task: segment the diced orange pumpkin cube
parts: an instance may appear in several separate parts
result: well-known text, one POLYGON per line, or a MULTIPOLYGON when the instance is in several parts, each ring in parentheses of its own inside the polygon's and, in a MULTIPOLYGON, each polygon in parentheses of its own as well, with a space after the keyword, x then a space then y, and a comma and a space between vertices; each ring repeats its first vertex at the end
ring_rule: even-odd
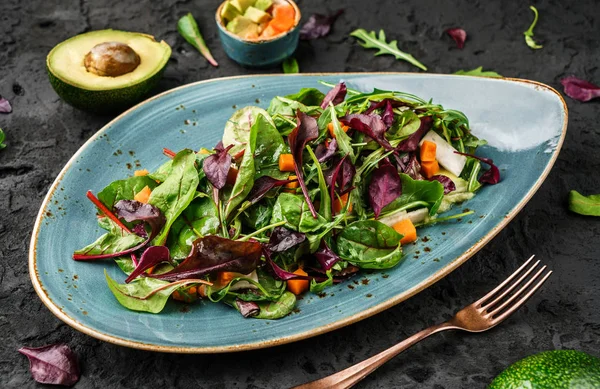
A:
MULTIPOLYGON (((296 295, 302 294, 304 292, 309 289, 309 281, 301 279, 293 279, 287 281, 287 289, 296 295)), ((307 272, 304 272, 302 268, 299 268, 293 273, 298 275, 307 276, 307 272)))

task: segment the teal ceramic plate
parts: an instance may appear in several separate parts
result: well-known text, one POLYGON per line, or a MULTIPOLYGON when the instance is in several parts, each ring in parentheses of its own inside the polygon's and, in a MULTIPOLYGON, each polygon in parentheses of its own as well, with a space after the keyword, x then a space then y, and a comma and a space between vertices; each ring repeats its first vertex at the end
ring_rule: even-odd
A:
POLYGON ((80 331, 111 343, 148 350, 189 353, 227 352, 267 347, 303 339, 341 327, 373 315, 402 301, 431 285, 459 266, 480 249, 508 223, 533 195, 549 172, 557 156, 566 132, 567 110, 565 102, 554 89, 536 82, 514 79, 497 79, 450 75, 361 73, 357 74, 323 74, 250 76, 208 80, 173 89, 144 102, 121 115, 95 134, 72 158, 57 177, 42 205, 34 228, 30 250, 30 272, 34 287, 44 303, 59 318, 80 331), (171 301, 162 313, 155 315, 129 311, 119 305, 107 287, 103 272, 106 267, 110 276, 121 281, 125 277, 110 260, 87 263, 72 261, 71 255, 74 250, 94 240, 101 233, 94 220, 95 208, 84 196, 88 189, 97 192, 113 180, 133 174, 134 169, 156 169, 164 160, 162 147, 173 149, 213 147, 221 137, 224 125, 236 108, 251 105, 266 107, 273 96, 293 93, 304 87, 321 87, 319 79, 334 83, 344 80, 350 88, 369 91, 375 88, 405 91, 464 112, 469 118, 475 134, 490 141, 479 153, 495 160, 502 173, 502 183, 484 187, 476 197, 457 210, 467 207, 477 213, 459 223, 449 223, 428 227, 419 233, 429 240, 405 247, 406 259, 397 267, 388 271, 366 275, 368 283, 361 282, 352 289, 343 284, 329 289, 327 297, 306 296, 297 304, 300 311, 276 322, 242 318, 235 310, 219 304, 200 302, 187 306, 171 301))

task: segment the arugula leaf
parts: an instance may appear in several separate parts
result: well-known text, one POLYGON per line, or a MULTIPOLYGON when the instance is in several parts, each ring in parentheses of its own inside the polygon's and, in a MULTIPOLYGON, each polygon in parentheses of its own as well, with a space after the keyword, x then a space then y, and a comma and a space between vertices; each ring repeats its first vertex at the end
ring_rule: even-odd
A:
MULTIPOLYGON (((332 199, 330 195, 324 175, 319 162, 317 158, 312 150, 312 148, 308 147, 307 150, 312 160, 317 171, 318 180, 319 184, 320 200, 320 213, 327 221, 331 221, 332 215, 332 199)), ((332 187, 334 184, 332 181, 332 187)))
POLYGON ((440 182, 436 181, 414 180, 407 174, 401 173, 400 176, 402 184, 402 194, 383 209, 382 215, 401 208, 412 203, 421 203, 429 208, 430 215, 434 215, 441 203, 444 193, 444 187, 440 182))
POLYGON ((503 77, 503 76, 494 71, 484 71, 482 66, 480 66, 476 68, 471 70, 459 70, 454 73, 454 74, 459 75, 466 75, 477 76, 486 77, 499 78, 503 77))
POLYGON ((253 230, 258 230, 269 225, 272 216, 273 204, 275 202, 268 198, 266 201, 262 201, 252 206, 246 210, 243 214, 243 223, 253 230))
POLYGON ((338 119, 335 109, 332 104, 328 110, 330 120, 333 126, 333 133, 338 145, 338 149, 342 155, 348 155, 348 156, 353 164, 356 162, 357 157, 352 146, 352 139, 343 131, 339 120, 338 119))
POLYGON ((530 9, 533 11, 534 15, 534 19, 532 23, 528 29, 522 34, 524 34, 526 43, 530 48, 535 49, 541 49, 543 46, 536 43, 534 39, 533 38, 534 35, 533 30, 535 27, 537 23, 538 19, 538 12, 537 10, 534 6, 530 6, 530 9))
POLYGON ((585 196, 574 190, 571 190, 569 194, 569 209, 573 212, 583 215, 594 216, 600 216, 600 194, 585 196))
POLYGON ((401 261, 402 257, 402 253, 400 242, 402 235, 398 233, 392 228, 382 223, 372 220, 365 220, 352 223, 344 228, 337 238, 336 242, 339 256, 354 265, 360 268, 379 269, 385 269, 393 267, 401 261))
POLYGON ((187 257, 189 255, 193 241, 200 237, 217 233, 220 223, 218 216, 218 210, 213 200, 207 196, 202 196, 193 200, 190 204, 173 223, 167 239, 167 245, 173 258, 179 259, 187 257))
POLYGON ((279 319, 286 316, 291 313, 295 306, 296 300, 296 296, 292 293, 286 290, 277 301, 267 302, 259 302, 258 305, 261 311, 253 318, 261 319, 265 319, 272 320, 279 319))
POLYGON ((195 167, 196 155, 192 150, 186 149, 181 151, 174 157, 171 172, 165 181, 154 189, 151 194, 148 203, 157 207, 166 218, 166 222, 159 235, 154 238, 153 245, 164 245, 171 226, 177 218, 189 205, 196 195, 196 191, 199 181, 198 172, 195 167))
POLYGON ((289 57, 284 60, 282 64, 283 72, 287 74, 298 73, 299 73, 299 67, 297 61, 294 57, 289 57))
POLYGON ((358 43, 365 48, 370 48, 379 49, 375 56, 387 54, 392 55, 397 59, 406 61, 419 68, 427 72, 427 67, 413 57, 413 56, 398 49, 396 40, 387 43, 385 34, 383 30, 380 30, 377 37, 375 31, 368 32, 363 29, 358 29, 349 34, 363 41, 358 43))
POLYGON ((0 128, 0 150, 6 147, 6 144, 3 143, 5 139, 5 135, 4 131, 0 128))
POLYGON ((196 48, 207 60, 211 64, 217 68, 218 64, 213 57, 203 38, 202 34, 200 32, 196 21, 191 13, 188 13, 180 18, 177 25, 177 29, 187 42, 196 48))

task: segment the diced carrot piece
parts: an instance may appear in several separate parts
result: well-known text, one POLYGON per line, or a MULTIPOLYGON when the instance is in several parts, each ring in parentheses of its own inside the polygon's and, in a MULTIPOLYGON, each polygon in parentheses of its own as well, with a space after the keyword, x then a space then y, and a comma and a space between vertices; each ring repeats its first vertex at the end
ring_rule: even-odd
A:
POLYGON ((174 291, 172 295, 173 299, 180 301, 185 301, 183 296, 177 290, 175 291, 174 291))
POLYGON ((267 27, 264 29, 260 35, 260 38, 266 39, 274 37, 280 34, 281 34, 281 30, 276 29, 270 22, 267 27))
MULTIPOLYGON (((300 279, 287 280, 287 289, 296 295, 302 294, 304 292, 309 289, 309 280, 300 279)), ((298 268, 297 270, 292 273, 299 275, 307 276, 307 272, 304 272, 302 268, 298 268)))
POLYGON ((294 167, 295 167, 294 159, 292 154, 280 154, 279 159, 279 167, 280 171, 285 172, 293 172, 295 171, 294 167))
POLYGON ((406 218, 393 225, 394 230, 403 235, 403 237, 400 242, 403 245, 417 240, 417 233, 415 227, 410 219, 406 218))
POLYGON ((146 169, 140 169, 142 170, 137 170, 134 172, 134 176, 145 176, 149 174, 149 171, 146 169))
POLYGON ((197 293, 197 288, 194 286, 193 286, 189 288, 188 292, 193 295, 196 295, 197 293))
POLYGON ((295 10, 291 5, 287 4, 278 4, 273 7, 273 18, 269 25, 273 26, 276 29, 283 32, 291 29, 295 24, 295 10))
MULTIPOLYGON (((294 181, 287 184, 285 184, 285 188, 290 189, 295 189, 299 187, 299 183, 298 181, 294 181)), ((287 178, 290 180, 297 180, 297 176, 293 175, 291 175, 287 178)))
POLYGON ((211 153, 208 149, 204 148, 201 148, 198 153, 201 154, 211 154, 211 153))
POLYGON ((200 284, 197 290, 198 295, 202 297, 206 297, 207 296, 206 291, 206 285, 202 284, 201 286, 200 284))
POLYGON ((437 147, 436 143, 429 141, 426 140, 421 144, 420 149, 420 160, 423 162, 431 162, 436 160, 436 151, 437 147))
MULTIPOLYGON (((335 138, 334 129, 333 123, 329 123, 328 125, 328 129, 331 137, 334 138, 335 138)), ((344 132, 346 132, 348 131, 350 127, 345 125, 342 125, 341 127, 344 132)))
POLYGON ((426 161, 421 163, 421 171, 426 178, 430 178, 437 174, 438 173, 440 169, 439 164, 437 160, 433 160, 435 161, 426 161))
POLYGON ((228 172, 226 180, 226 184, 231 186, 235 185, 239 171, 239 170, 231 166, 228 172))
MULTIPOLYGON (((347 193, 337 198, 333 199, 333 210, 335 214, 336 214, 342 211, 348 202, 349 197, 349 193, 347 193)), ((352 204, 350 204, 348 211, 351 212, 352 210, 352 204)))
POLYGON ((138 201, 142 203, 147 203, 151 194, 151 189, 147 186, 146 185, 143 189, 134 196, 134 200, 138 201))
POLYGON ((152 274, 154 271, 156 267, 156 266, 157 265, 153 266, 147 269, 146 272, 148 274, 152 274))
POLYGON ((240 275, 239 273, 233 272, 222 272, 218 273, 217 279, 218 284, 222 286, 226 286, 232 280, 240 275))

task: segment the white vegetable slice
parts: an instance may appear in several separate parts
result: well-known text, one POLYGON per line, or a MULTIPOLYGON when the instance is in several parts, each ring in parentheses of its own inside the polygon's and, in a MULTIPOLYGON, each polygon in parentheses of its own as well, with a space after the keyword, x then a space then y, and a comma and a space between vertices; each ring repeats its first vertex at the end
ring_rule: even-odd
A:
MULTIPOLYGON (((255 285, 247 281, 240 281, 234 284, 233 284, 229 290, 230 291, 234 291, 244 289, 258 289, 255 285)), ((258 277, 255 269, 254 271, 247 275, 239 274, 240 277, 244 277, 252 280, 258 283, 258 277)), ((222 285, 222 287, 226 286, 227 285, 222 285)))
POLYGON ((427 208, 421 208, 410 212, 404 211, 397 212, 381 218, 378 221, 385 224, 390 227, 392 227, 399 222, 405 219, 410 219, 413 224, 419 223, 423 221, 428 216, 429 212, 427 208))
POLYGON ((421 141, 420 145, 426 140, 436 144, 436 158, 439 164, 456 176, 459 176, 462 171, 467 160, 465 156, 455 153, 456 149, 434 131, 430 130, 421 141))

